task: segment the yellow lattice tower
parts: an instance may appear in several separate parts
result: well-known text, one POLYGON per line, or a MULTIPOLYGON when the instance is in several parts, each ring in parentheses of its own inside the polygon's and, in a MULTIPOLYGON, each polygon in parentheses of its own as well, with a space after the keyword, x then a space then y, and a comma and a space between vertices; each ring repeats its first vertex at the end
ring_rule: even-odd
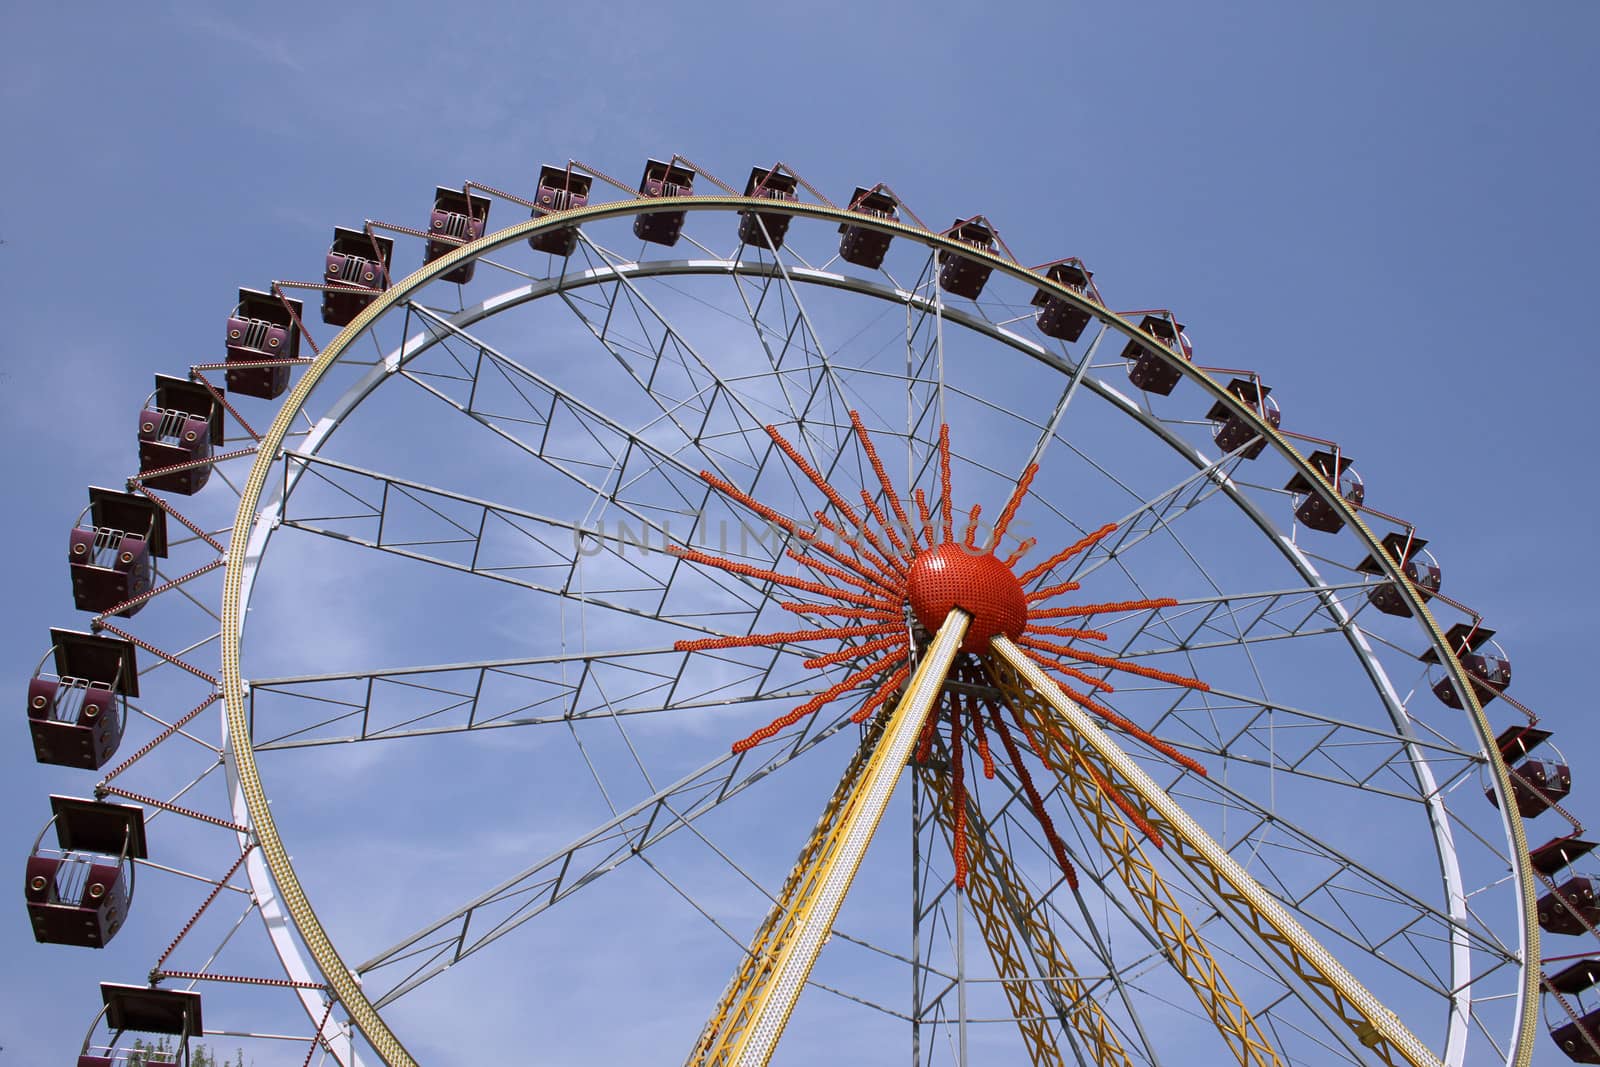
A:
MULTIPOLYGON (((967 820, 972 832, 968 844, 970 871, 967 889, 974 914, 1033 1063, 1040 1066, 1064 1063, 1043 1017, 1043 1010, 1018 944, 1026 944, 1039 962, 1047 1000, 1078 1034, 1097 1067, 1132 1067, 1108 1020, 1058 941, 1037 901, 1033 899, 1011 859, 991 833, 974 794, 967 795, 967 820)), ((918 769, 923 782, 936 799, 935 815, 948 843, 954 845, 953 797, 946 781, 932 767, 918 769)))

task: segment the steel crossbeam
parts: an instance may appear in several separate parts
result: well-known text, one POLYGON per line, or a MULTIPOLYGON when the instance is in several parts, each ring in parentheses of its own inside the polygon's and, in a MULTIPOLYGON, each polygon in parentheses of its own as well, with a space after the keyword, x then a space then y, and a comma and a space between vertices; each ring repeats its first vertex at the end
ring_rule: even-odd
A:
MULTIPOLYGON (((664 647, 465 662, 253 680, 248 697, 257 752, 580 722, 592 719, 645 716, 726 705, 727 698, 722 691, 675 696, 686 654, 664 647), (620 692, 597 684, 596 674, 603 671, 625 682, 620 692), (562 668, 571 666, 573 677, 562 677, 562 668)), ((720 669, 731 672, 724 689, 743 683, 755 688, 767 682, 771 668, 743 665, 729 656, 718 661, 720 669)), ((774 699, 805 699, 827 688, 814 680, 808 685, 767 688, 760 695, 774 699)))
MULTIPOLYGON (((287 451, 283 453, 285 480, 297 490, 284 496, 282 526, 422 562, 647 619, 658 618, 669 593, 670 561, 665 546, 682 542, 669 521, 632 528, 621 524, 614 533, 348 464, 287 451), (588 557, 604 556, 601 573, 614 572, 595 588, 585 588, 578 571, 588 557), (336 500, 302 503, 315 489, 336 500), (664 562, 646 566, 654 553, 664 562)), ((716 618, 677 617, 682 624, 711 634, 716 618)), ((729 580, 714 580, 744 607, 754 603, 729 580)), ((584 576, 597 573, 592 564, 584 576)))

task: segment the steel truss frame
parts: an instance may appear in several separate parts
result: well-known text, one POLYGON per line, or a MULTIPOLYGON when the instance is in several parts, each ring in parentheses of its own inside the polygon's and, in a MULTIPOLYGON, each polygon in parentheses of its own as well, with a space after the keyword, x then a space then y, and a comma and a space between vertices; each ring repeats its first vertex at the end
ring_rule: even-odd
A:
MULTIPOLYGON (((272 875, 268 883, 265 870, 252 870, 252 884, 268 887, 265 896, 275 904, 279 891, 309 950, 379 1055, 394 1063, 411 1062, 374 1011, 367 1010, 365 997, 354 983, 343 979, 350 972, 332 964, 338 959, 298 887, 271 822, 251 754, 252 726, 245 682, 239 675, 238 648, 243 611, 268 532, 284 518, 282 508, 301 474, 290 477, 283 444, 322 373, 339 357, 345 339, 359 334, 389 308, 403 304, 431 323, 428 332, 374 368, 365 381, 352 388, 308 434, 295 461, 310 466, 317 450, 348 413, 384 378, 402 371, 407 362, 439 340, 437 333, 445 318, 411 302, 409 295, 430 280, 469 258, 492 252, 494 248, 549 226, 549 218, 515 226, 437 261, 396 286, 385 298, 366 311, 322 353, 281 410, 241 494, 241 505, 228 555, 222 633, 225 696, 229 723, 229 770, 235 774, 237 809, 249 818, 272 875), (285 456, 284 492, 277 498, 262 495, 278 456, 285 456)), ((763 273, 748 263, 706 260, 644 266, 618 261, 579 280, 568 276, 528 286, 524 292, 496 299, 489 304, 451 317, 446 333, 460 337, 475 319, 538 295, 562 292, 605 278, 636 278, 654 274, 727 273, 736 279, 763 273)), ((1151 416, 1126 401, 1124 406, 1167 442, 1202 465, 1201 478, 1195 484, 1204 494, 1175 509, 1176 492, 1165 505, 1157 506, 1152 498, 1136 515, 1147 516, 1134 526, 1151 532, 1169 525, 1175 515, 1215 493, 1227 494, 1269 532, 1271 527, 1214 462, 1204 460, 1151 416)), ((1360 630, 1354 627, 1328 585, 1319 579, 1306 556, 1290 543, 1279 546, 1308 577, 1308 587, 1300 592, 1319 598, 1324 609, 1344 618, 1327 632, 1340 631, 1359 652, 1370 673, 1381 674, 1360 630)), ((1022 338, 957 310, 940 308, 934 299, 934 313, 1003 340, 1048 362, 1054 358, 1022 338)), ((994 260, 992 267, 1020 277, 1019 267, 939 238, 886 223, 871 222, 870 226, 913 237, 934 247, 944 247, 974 258, 994 260)), ((815 270, 792 267, 781 271, 789 286, 796 280, 867 292, 873 283, 815 270)), ((1427 781, 1418 781, 1418 790, 1438 834, 1442 825, 1445 836, 1438 841, 1442 857, 1449 854, 1448 828, 1436 785, 1427 781)), ((1085 383, 1109 399, 1121 397, 1084 374, 1090 361, 1088 355, 1075 367, 1065 367, 1072 379, 1058 406, 1056 420, 1080 383, 1085 383)), ((1522 854, 1526 850, 1516 818, 1508 816, 1508 831, 1514 843, 1513 863, 1523 869, 1518 892, 1525 905, 1530 896, 1522 854)), ((1409 753, 1418 742, 1411 735, 1398 698, 1389 704, 1397 719, 1393 742, 1409 753)), ((793 214, 856 223, 861 219, 812 205, 785 205, 793 214)), ((567 223, 628 213, 625 205, 600 205, 570 213, 567 223)), ((1094 305, 1083 305, 1106 325, 1129 337, 1139 337, 1131 326, 1094 305)), ((745 202, 740 198, 707 198, 683 205, 692 210, 729 209, 745 202)), ((1274 431, 1263 424, 1260 432, 1294 464, 1314 475, 1274 431)), ((1227 405, 1240 406, 1197 371, 1185 366, 1182 371, 1227 405)), ((504 426, 473 410, 471 399, 465 404, 449 402, 503 436, 510 436, 504 426)), ((1532 1011, 1524 989, 1518 1034, 1513 1037, 1514 1047, 1526 1047, 1528 1042, 1521 1037, 1532 1011)), ((903 290, 892 294, 909 308, 927 309, 928 299, 903 290)), ((1415 606, 1432 631, 1437 645, 1444 639, 1419 601, 1415 606)), ((1377 543, 1352 511, 1348 518, 1371 543, 1377 543)), ((1509 789, 1502 767, 1493 767, 1502 794, 1509 789)), ((1538 936, 1525 922, 1523 952, 1538 936)), ((1473 709, 1481 740, 1487 736, 1480 709, 1473 709)), ((1063 289, 1058 295, 1073 303, 1084 303, 1073 294, 1063 289)), ((299 947, 280 942, 280 955, 286 946, 297 956, 299 947)), ((1040 444, 1050 439, 1052 428, 1046 426, 1040 444)), ((643 441, 633 440, 642 453, 649 450, 643 441)), ((397 480, 377 475, 388 486, 397 484, 397 480)), ((1457 684, 1470 695, 1470 687, 1458 677, 1457 684)), ((1465 929, 1464 915, 1450 916, 1465 929)), ((670 462, 670 457, 656 455, 658 462, 670 462)), ((480 345, 480 356, 491 351, 480 345)), ((1101 566, 1115 557, 1108 553, 1101 566)), ((489 502, 480 502, 488 515, 489 502)))

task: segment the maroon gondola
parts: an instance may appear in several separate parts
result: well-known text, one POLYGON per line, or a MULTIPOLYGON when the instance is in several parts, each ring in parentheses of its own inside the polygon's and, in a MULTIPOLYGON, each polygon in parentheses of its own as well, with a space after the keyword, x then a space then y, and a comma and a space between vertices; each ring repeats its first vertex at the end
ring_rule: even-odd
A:
MULTIPOLYGON (((1088 311, 1045 290, 1038 290, 1030 301, 1037 309, 1035 321, 1038 329, 1047 336, 1070 342, 1078 341, 1092 317, 1088 311)), ((1092 274, 1077 257, 1070 257, 1047 266, 1046 278, 1089 299, 1099 300, 1092 286, 1092 274)))
POLYGON ((143 812, 137 807, 79 798, 51 796, 52 817, 35 840, 26 865, 24 894, 36 941, 101 948, 113 938, 125 920, 133 898, 136 860, 147 856, 143 812), (45 834, 54 828, 58 848, 44 846, 45 834))
MULTIPOLYGON (((955 295, 971 299, 977 299, 992 273, 992 266, 941 248, 937 255, 939 266, 938 280, 940 288, 955 295)), ((993 252, 997 244, 995 232, 983 216, 975 216, 970 219, 956 219, 943 235, 986 252, 993 252)))
MULTIPOLYGON (((1122 352, 1122 358, 1130 362, 1129 377, 1131 382, 1143 391, 1165 396, 1170 395, 1182 377, 1182 372, 1166 357, 1150 350, 1141 341, 1130 338, 1122 352)), ((1187 346, 1180 341, 1185 325, 1177 322, 1169 311, 1143 315, 1139 328, 1174 354, 1188 358, 1187 346)))
MULTIPOLYGON (((1571 772, 1568 764, 1545 760, 1531 759, 1508 769, 1513 795, 1520 815, 1525 819, 1536 817, 1564 799, 1571 791, 1571 772)), ((1498 806, 1498 798, 1492 789, 1486 792, 1490 802, 1498 806)))
MULTIPOLYGON (((1480 705, 1487 704, 1508 687, 1512 677, 1512 665, 1503 648, 1493 640, 1495 631, 1467 623, 1458 623, 1446 635, 1446 641, 1471 681, 1480 705)), ((1447 674, 1435 681, 1432 687, 1435 696, 1448 707, 1460 710, 1465 706, 1447 674)), ((1431 647, 1421 658, 1424 663, 1437 664, 1439 659, 1431 647)))
POLYGON ((1497 748, 1503 761, 1509 764, 1523 758, 1553 737, 1553 732, 1530 724, 1510 726, 1499 734, 1496 739, 1497 748))
MULTIPOLYGON (((462 244, 475 240, 484 234, 490 206, 489 198, 469 194, 461 190, 437 186, 429 224, 430 238, 426 245, 425 262, 431 262, 449 253, 462 244)), ((471 282, 477 262, 470 260, 443 275, 442 280, 458 284, 471 282)))
POLYGON ((1529 851, 1530 862, 1534 870, 1548 878, 1592 852, 1596 846, 1595 842, 1582 839, 1576 835, 1570 834, 1557 837, 1529 851))
MULTIPOLYGON (((775 250, 782 246, 792 217, 787 213, 772 211, 741 211, 738 235, 743 243, 775 250)), ((793 202, 797 200, 797 178, 789 173, 773 169, 753 167, 743 194, 747 197, 782 202, 793 202)))
POLYGON ((1586 875, 1575 875, 1560 884, 1552 891, 1541 896, 1536 904, 1539 925, 1548 932, 1569 935, 1578 935, 1595 928, 1600 922, 1600 907, 1596 901, 1596 880, 1586 875))
MULTIPOLYGON (((532 217, 539 218, 551 213, 586 206, 593 179, 589 176, 573 172, 570 168, 545 165, 540 169, 532 217)), ((543 231, 528 239, 530 246, 537 251, 563 257, 570 256, 576 247, 578 236, 577 227, 562 227, 543 231)))
MULTIPOLYGON (((852 264, 874 270, 881 267, 892 239, 889 233, 863 226, 846 223, 839 226, 841 237, 839 252, 841 258, 852 264)), ((847 207, 852 212, 893 222, 899 221, 899 200, 880 183, 871 188, 857 187, 847 207)))
POLYGON ((138 435, 141 481, 148 488, 191 495, 207 484, 211 470, 208 460, 216 447, 224 443, 223 405, 202 385, 195 382, 157 374, 155 390, 147 399, 140 416, 138 435), (144 478, 145 473, 166 467, 186 464, 199 464, 182 470, 144 478))
MULTIPOLYGON (((1214 424, 1213 438, 1219 449, 1226 453, 1238 451, 1242 459, 1252 460, 1260 456, 1268 441, 1252 424, 1222 401, 1216 401, 1205 417, 1214 424)), ((1253 378, 1234 378, 1227 384, 1227 391, 1237 397, 1273 428, 1281 426, 1282 415, 1278 405, 1270 396, 1272 389, 1253 378)))
MULTIPOLYGON (((640 193, 648 199, 667 199, 692 196, 695 171, 676 162, 668 162, 652 159, 647 161, 639 186, 640 193)), ((685 210, 653 210, 636 215, 632 224, 635 235, 642 240, 671 247, 677 243, 686 217, 685 210)))
MULTIPOLYGON (((1389 533, 1383 540, 1384 552, 1401 566, 1401 571, 1422 601, 1427 602, 1442 586, 1442 570, 1430 552, 1425 551, 1427 540, 1399 531, 1389 533)), ((1408 618, 1411 612, 1399 590, 1393 583, 1385 581, 1370 585, 1366 597, 1381 613, 1408 618)), ((1370 555, 1355 567, 1359 573, 1378 575, 1384 574, 1380 561, 1374 556, 1370 555)))
POLYGON ((360 230, 336 227, 334 239, 326 255, 324 283, 332 288, 323 291, 322 316, 324 323, 341 327, 348 324, 389 287, 394 243, 392 239, 360 230))
POLYGON ((232 393, 271 400, 282 394, 288 384, 290 367, 286 361, 298 359, 303 306, 300 301, 248 289, 239 289, 239 303, 228 318, 226 387, 232 393))
POLYGON ((1588 958, 1572 964, 1556 974, 1545 979, 1546 990, 1563 998, 1577 998, 1576 1018, 1570 1018, 1564 1010, 1560 1016, 1569 1020, 1562 1025, 1551 1029, 1551 1036, 1564 1054, 1575 1063, 1600 1064, 1600 1007, 1592 1007, 1593 999, 1584 997, 1600 983, 1600 959, 1588 958))
MULTIPOLYGON (((102 614, 151 589, 154 572, 154 558, 166 556, 165 514, 150 498, 91 486, 89 490, 90 503, 71 532, 69 542, 69 561, 75 605, 79 610, 102 614)), ((118 609, 119 616, 130 617, 144 606, 142 602, 118 609)))
POLYGON ((27 706, 30 730, 37 762, 95 770, 104 765, 119 745, 126 717, 125 700, 138 695, 138 677, 134 645, 122 640, 72 631, 51 629, 52 648, 41 661, 29 683, 27 706), (54 674, 45 669, 53 660, 54 674))
POLYGON ((1353 461, 1344 455, 1319 449, 1306 458, 1312 467, 1322 478, 1316 481, 1297 471, 1284 488, 1295 496, 1295 518, 1309 529, 1336 534, 1345 524, 1339 511, 1326 496, 1329 486, 1336 486, 1340 496, 1350 504, 1359 506, 1365 499, 1364 484, 1352 465, 1353 461))
MULTIPOLYGON (((1558 749, 1554 758, 1532 759, 1529 754, 1550 740, 1552 732, 1532 725, 1508 727, 1495 739, 1501 760, 1507 764, 1513 793, 1519 812, 1527 819, 1542 813, 1566 797, 1571 789, 1570 767, 1558 749)), ((1452 628, 1449 638, 1456 641, 1465 623, 1452 628)), ((1489 800, 1498 807, 1498 799, 1493 789, 1485 791, 1489 800)), ((1437 659, 1424 656, 1424 661, 1436 663, 1437 659)))

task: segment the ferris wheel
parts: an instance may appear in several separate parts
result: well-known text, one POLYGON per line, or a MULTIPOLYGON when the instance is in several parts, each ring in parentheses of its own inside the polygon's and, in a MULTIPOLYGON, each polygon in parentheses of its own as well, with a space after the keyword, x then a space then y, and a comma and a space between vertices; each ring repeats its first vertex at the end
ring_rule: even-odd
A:
POLYGON ((1574 1062, 1600 1062, 1600 915, 1580 823, 1563 805, 1572 777, 1548 727, 1510 694, 1511 662, 1484 620, 1445 581, 1448 534, 1414 529, 1395 473, 1367 464, 1372 493, 1328 428, 1300 426, 1269 382, 1292 346, 1263 338, 1262 353, 1212 353, 1165 307, 1116 312, 1138 279, 1101 280, 1077 257, 1025 267, 981 213, 931 228, 885 183, 831 201, 783 163, 753 168, 741 189, 677 155, 627 184, 579 161, 545 167, 526 197, 470 181, 419 199, 410 222, 338 227, 316 278, 240 289, 218 350, 182 377, 159 375, 138 419, 138 470, 122 488, 93 488, 68 544, 74 604, 90 621, 52 629, 27 705, 36 757, 67 768, 27 867, 27 905, 38 941, 103 949, 118 973, 101 988, 79 1067, 133 1063, 136 1034, 190 1044, 238 1034, 290 1062, 408 1065, 498 1049, 530 1061, 985 1063, 1527 1065, 1545 1038, 1574 1062))

